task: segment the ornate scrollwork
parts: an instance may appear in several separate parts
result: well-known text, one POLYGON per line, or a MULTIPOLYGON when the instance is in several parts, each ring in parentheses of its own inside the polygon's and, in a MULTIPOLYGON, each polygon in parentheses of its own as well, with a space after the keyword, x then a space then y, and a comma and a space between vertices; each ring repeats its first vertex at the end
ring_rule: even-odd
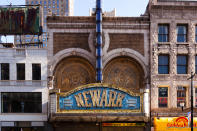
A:
POLYGON ((54 88, 58 88, 62 91, 60 92, 65 92, 70 90, 76 87, 87 84, 96 82, 95 81, 95 72, 93 67, 86 61, 80 58, 69 58, 62 60, 57 66, 55 72, 56 87, 54 88))
POLYGON ((104 72, 104 83, 108 83, 116 85, 120 87, 121 87, 125 88, 134 92, 139 92, 140 88, 144 85, 143 72, 139 65, 134 60, 127 58, 118 58, 113 60, 105 67, 104 72))

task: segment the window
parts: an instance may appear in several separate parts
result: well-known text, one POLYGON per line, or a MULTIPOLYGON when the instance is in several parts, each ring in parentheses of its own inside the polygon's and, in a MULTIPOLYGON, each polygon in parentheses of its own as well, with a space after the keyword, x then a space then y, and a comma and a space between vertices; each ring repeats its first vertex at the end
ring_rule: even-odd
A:
POLYGON ((177 42, 187 42, 187 25, 177 25, 177 42))
POLYGON ((169 26, 164 24, 160 24, 159 26, 158 24, 158 42, 169 42, 169 32, 168 29, 169 31, 169 26))
POLYGON ((197 24, 195 27, 195 40, 197 43, 197 24))
POLYGON ((179 86, 177 90, 177 107, 181 107, 181 104, 184 104, 184 108, 186 105, 186 88, 181 86, 179 86))
POLYGON ((22 64, 17 64, 17 80, 25 80, 25 64, 21 63, 22 64))
POLYGON ((159 55, 158 58, 158 73, 161 74, 169 74, 169 56, 167 55, 159 55))
POLYGON ((1 80, 9 80, 9 63, 2 63, 1 66, 1 80))
POLYGON ((197 54, 195 57, 195 71, 197 74, 197 54))
POLYGON ((32 64, 32 80, 41 80, 41 64, 32 64))
POLYGON ((2 113, 41 113, 42 111, 42 102, 41 93, 35 92, 28 93, 10 92, 2 92, 2 106, 1 104, 2 109, 2 113))
POLYGON ((185 55, 178 55, 177 58, 177 74, 187 74, 187 56, 185 55))
POLYGON ((195 107, 197 107, 197 88, 195 88, 195 107))
POLYGON ((159 90, 159 96, 158 103, 159 107, 167 107, 168 105, 168 88, 166 87, 162 87, 158 88, 159 90))

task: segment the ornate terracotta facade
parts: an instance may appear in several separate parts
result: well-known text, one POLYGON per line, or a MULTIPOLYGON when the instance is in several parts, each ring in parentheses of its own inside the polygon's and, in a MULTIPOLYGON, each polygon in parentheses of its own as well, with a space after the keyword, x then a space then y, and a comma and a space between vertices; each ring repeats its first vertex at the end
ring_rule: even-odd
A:
MULTIPOLYGON (((149 68, 149 21, 148 16, 144 16, 136 18, 132 17, 103 17, 103 44, 102 48, 103 56, 102 54, 103 70, 103 86, 101 83, 100 87, 88 88, 90 87, 80 88, 85 85, 95 83, 96 73, 96 53, 95 42, 96 34, 95 29, 96 25, 94 16, 88 17, 60 17, 54 16, 46 18, 48 19, 47 25, 49 30, 48 59, 49 59, 48 72, 51 78, 50 85, 50 109, 51 121, 55 123, 58 121, 63 122, 67 121, 84 122, 105 122, 109 121, 116 122, 141 122, 148 123, 149 113, 149 68), (65 99, 66 106, 59 106, 59 108, 72 109, 70 103, 76 102, 75 98, 78 102, 78 106, 83 106, 78 108, 86 107, 88 112, 91 108, 91 103, 90 99, 94 101, 93 95, 97 97, 99 93, 101 96, 100 101, 104 101, 104 106, 102 106, 102 102, 98 102, 100 106, 92 108, 96 110, 89 111, 92 113, 86 114, 84 109, 83 114, 77 113, 73 110, 74 114, 62 113, 60 114, 57 109, 57 103, 62 102, 61 100, 63 96, 57 97, 56 93, 62 93, 69 94, 69 92, 75 93, 76 90, 79 90, 77 95, 73 94, 65 99), (118 89, 122 89, 126 92, 138 93, 140 97, 140 102, 136 103, 141 107, 141 111, 137 113, 131 110, 127 113, 125 109, 129 107, 124 103, 123 109, 118 111, 116 105, 112 103, 113 107, 107 107, 111 102, 114 103, 117 98, 117 101, 130 102, 129 106, 134 106, 135 101, 131 100, 127 101, 127 95, 122 92, 117 93, 118 89), (109 110, 114 108, 113 113, 109 110), (93 115, 95 116, 91 119, 88 119, 93 115), (112 87, 113 87, 117 87, 115 91, 112 87), (104 87, 105 84, 109 86, 104 87), (126 114, 130 116, 125 116, 126 114)), ((139 128, 139 130, 143 130, 143 128, 139 128)), ((98 84, 94 84, 93 85, 98 86, 98 84)))

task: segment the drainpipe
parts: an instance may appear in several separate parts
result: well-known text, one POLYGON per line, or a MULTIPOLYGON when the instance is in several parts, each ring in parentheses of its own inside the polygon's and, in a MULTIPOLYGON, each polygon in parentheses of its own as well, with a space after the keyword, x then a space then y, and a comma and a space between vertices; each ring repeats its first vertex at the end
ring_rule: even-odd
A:
POLYGON ((102 81, 102 12, 101 1, 103 0, 96 0, 96 58, 97 56, 96 65, 96 79, 98 83, 101 83, 102 81))

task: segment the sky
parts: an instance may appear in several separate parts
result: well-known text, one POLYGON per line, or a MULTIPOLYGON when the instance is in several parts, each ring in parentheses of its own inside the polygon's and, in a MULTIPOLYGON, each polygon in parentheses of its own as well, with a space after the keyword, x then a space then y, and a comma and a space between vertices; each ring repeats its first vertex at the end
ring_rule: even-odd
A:
MULTIPOLYGON (((116 16, 134 17, 139 16, 145 12, 146 7, 148 3, 148 0, 102 0, 102 3, 103 11, 110 11, 114 9, 115 7, 116 11, 116 16)), ((90 8, 95 8, 95 0, 74 0, 74 16, 89 16, 89 12, 90 8)), ((12 4, 13 5, 23 5, 25 4, 25 0, 0 0, 0 5, 9 5, 11 2, 12 4)), ((7 42, 13 42, 13 38, 12 40, 9 36, 9 38, 7 38, 7 42)), ((4 37, 2 39, 5 43, 6 39, 5 37, 4 37)))

